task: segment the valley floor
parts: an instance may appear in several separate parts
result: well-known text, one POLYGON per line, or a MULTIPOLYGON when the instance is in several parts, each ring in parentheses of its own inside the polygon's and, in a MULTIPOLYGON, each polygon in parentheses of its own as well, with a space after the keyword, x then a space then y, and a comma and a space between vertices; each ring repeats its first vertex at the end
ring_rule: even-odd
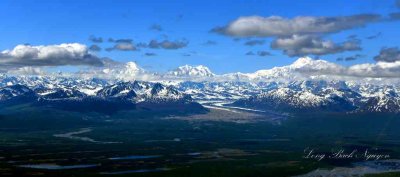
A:
POLYGON ((33 108, 23 105, 0 111, 0 176, 115 176, 140 176, 207 177, 282 176, 317 176, 333 174, 381 175, 387 172, 394 174, 400 169, 400 152, 399 117, 387 115, 333 115, 313 114, 276 116, 276 114, 226 106, 219 103, 201 103, 210 109, 209 113, 196 115, 168 117, 144 117, 124 111, 109 115, 94 113, 80 113, 57 110, 33 108), (361 158, 316 160, 304 157, 305 148, 312 148, 321 153, 327 153, 334 149, 342 149, 347 152, 356 149, 362 152, 367 149, 374 153, 390 155, 390 159, 368 160, 361 158))
POLYGON ((198 101, 206 108, 210 111, 206 114, 196 114, 188 116, 171 116, 165 119, 173 119, 193 121, 220 121, 224 122, 245 123, 256 122, 261 121, 278 122, 276 116, 272 115, 267 115, 267 113, 263 111, 243 108, 238 107, 234 107, 223 105, 231 102, 217 101, 198 101))

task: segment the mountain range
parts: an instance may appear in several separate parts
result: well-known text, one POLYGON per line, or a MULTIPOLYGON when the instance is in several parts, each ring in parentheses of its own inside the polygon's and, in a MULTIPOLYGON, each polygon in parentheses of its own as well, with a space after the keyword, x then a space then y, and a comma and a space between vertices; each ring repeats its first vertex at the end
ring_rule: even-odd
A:
POLYGON ((310 58, 300 58, 291 65, 264 70, 260 70, 253 73, 231 73, 219 75, 213 73, 206 66, 183 66, 164 74, 152 73, 142 69, 131 61, 119 69, 106 69, 82 73, 78 76, 74 75, 57 74, 41 76, 24 76, 0 75, 0 103, 12 102, 16 100, 35 100, 42 104, 69 102, 101 102, 119 104, 139 106, 144 105, 149 108, 154 108, 158 105, 190 105, 199 108, 198 101, 221 101, 235 106, 287 112, 300 111, 355 112, 381 112, 400 113, 400 85, 395 82, 376 82, 383 80, 378 78, 371 78, 367 81, 358 79, 339 79, 328 74, 318 74, 314 71, 329 71, 338 69, 338 65, 322 60, 314 60, 310 58), (96 73, 99 77, 93 77, 90 73, 96 73), (100 77, 105 75, 110 77, 100 77))

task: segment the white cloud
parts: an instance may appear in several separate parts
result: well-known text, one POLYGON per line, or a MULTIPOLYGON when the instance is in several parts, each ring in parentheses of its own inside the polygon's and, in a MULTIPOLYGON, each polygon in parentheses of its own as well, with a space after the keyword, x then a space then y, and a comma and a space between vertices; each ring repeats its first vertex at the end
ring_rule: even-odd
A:
POLYGON ((39 67, 20 67, 22 68, 12 69, 14 70, 10 70, 6 73, 17 75, 46 75, 47 73, 46 71, 39 67))
POLYGON ((133 43, 119 43, 115 44, 112 48, 108 48, 105 50, 110 51, 114 50, 125 51, 133 51, 137 50, 137 49, 133 43))
POLYGON ((310 76, 320 76, 324 75, 332 78, 337 77, 342 77, 365 78, 400 78, 400 61, 392 62, 385 62, 369 63, 359 64, 353 65, 348 67, 329 62, 324 60, 313 60, 309 58, 305 60, 304 58, 298 60, 290 66, 295 66, 297 72, 310 76))
POLYGON ((127 81, 132 80, 161 81, 218 81, 240 81, 261 82, 276 81, 283 82, 288 81, 313 79, 332 80, 340 80, 361 82, 378 81, 386 81, 391 82, 400 78, 400 61, 394 62, 384 62, 359 64, 348 67, 323 60, 315 60, 307 57, 300 58, 290 65, 257 71, 252 73, 229 73, 220 75, 214 74, 205 66, 200 66, 194 67, 186 65, 166 73, 155 73, 144 70, 135 63, 131 62, 124 64, 95 69, 93 70, 77 73, 80 77, 90 78, 94 77, 108 79, 114 79, 127 81))
POLYGON ((26 66, 56 66, 73 65, 102 66, 103 64, 102 59, 101 59, 94 55, 89 53, 88 49, 85 45, 77 43, 64 43, 66 44, 52 45, 41 45, 37 46, 25 45, 18 45, 14 48, 10 50, 5 50, 0 53, 0 66, 14 68, 18 68, 26 66))
POLYGON ((324 55, 329 54, 340 53, 346 51, 350 51, 361 50, 360 41, 354 39, 348 40, 342 43, 335 43, 330 40, 324 40, 319 37, 311 35, 294 35, 289 37, 284 37, 275 39, 271 44, 271 48, 283 50, 284 53, 289 56, 295 56, 318 55, 324 55))
POLYGON ((395 61, 397 62, 378 62, 375 64, 361 64, 350 66, 347 71, 347 74, 351 76, 363 77, 382 78, 400 78, 400 61, 395 61))
POLYGON ((397 47, 392 47, 390 48, 383 48, 379 51, 381 52, 376 56, 374 58, 375 61, 392 62, 400 61, 400 49, 397 47))
POLYGON ((355 39, 349 39, 346 41, 341 43, 337 43, 330 40, 323 40, 322 38, 329 34, 336 33, 346 30, 363 27, 371 23, 398 20, 392 17, 384 17, 378 14, 356 14, 358 15, 325 17, 321 16, 300 16, 292 18, 287 18, 279 16, 271 16, 267 17, 257 16, 248 16, 240 17, 236 19, 224 26, 215 28, 210 31, 213 32, 234 37, 260 37, 258 38, 271 37, 275 39, 271 44, 271 48, 282 50, 287 55, 291 57, 296 56, 319 55, 324 55, 344 52, 349 51, 360 50, 359 40, 355 39))
POLYGON ((165 40, 158 42, 160 41, 155 40, 151 40, 148 45, 148 47, 157 49, 160 48, 172 50, 187 47, 187 46, 189 42, 186 40, 179 40, 173 41, 165 40))
MULTIPOLYGON (((123 64, 114 62, 103 67, 90 67, 89 69, 74 73, 64 73, 64 75, 75 76, 85 78, 98 78, 127 81, 132 80, 159 81, 181 81, 185 80, 196 81, 247 81, 256 82, 261 81, 265 82, 272 81, 277 81, 281 82, 305 79, 346 80, 347 81, 368 82, 372 80, 386 81, 391 82, 400 78, 400 61, 390 62, 383 62, 359 64, 348 67, 323 60, 315 60, 308 57, 300 58, 290 65, 257 71, 253 73, 231 73, 219 75, 212 73, 207 67, 203 66, 192 67, 186 66, 180 67, 167 73, 156 73, 144 70, 134 62, 130 62, 123 64)), ((47 73, 40 67, 21 67, 14 70, 10 70, 7 72, 11 74, 32 75, 51 75, 57 73, 47 73)))
POLYGON ((114 63, 114 65, 108 65, 107 67, 93 68, 90 70, 80 71, 74 74, 79 77, 88 78, 98 78, 116 80, 121 80, 125 81, 138 80, 153 81, 158 79, 160 77, 153 73, 146 71, 134 62, 128 62, 126 63, 114 63))
POLYGON ((247 16, 238 18, 227 25, 223 27, 216 27, 211 31, 227 35, 241 37, 251 37, 255 36, 257 37, 288 36, 296 34, 321 34, 332 33, 354 28, 361 27, 369 23, 376 22, 382 20, 380 15, 374 14, 361 14, 357 15, 348 16, 328 17, 300 16, 291 19, 278 16, 260 17, 262 16, 247 16))

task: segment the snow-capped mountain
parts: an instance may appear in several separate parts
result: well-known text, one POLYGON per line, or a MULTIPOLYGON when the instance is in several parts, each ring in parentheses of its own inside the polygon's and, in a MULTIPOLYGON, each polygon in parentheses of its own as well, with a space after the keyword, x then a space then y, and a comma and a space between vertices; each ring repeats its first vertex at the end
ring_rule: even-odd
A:
POLYGON ((391 63, 379 62, 375 64, 362 64, 349 67, 343 66, 335 63, 320 59, 313 59, 309 57, 301 57, 289 65, 260 70, 250 73, 243 73, 239 72, 222 74, 221 75, 213 74, 198 74, 201 73, 208 73, 208 70, 204 69, 204 72, 198 72, 195 70, 189 75, 194 67, 187 66, 183 66, 175 70, 169 72, 164 75, 159 75, 155 77, 159 80, 177 80, 201 82, 201 81, 216 82, 224 82, 228 81, 237 82, 288 82, 299 80, 337 80, 350 81, 360 83, 389 84, 400 84, 398 77, 398 71, 400 71, 400 62, 396 63, 391 63))
POLYGON ((105 87, 97 92, 97 96, 104 98, 116 98, 120 99, 129 100, 135 103, 144 102, 163 102, 186 101, 191 101, 191 97, 180 92, 171 86, 166 86, 159 83, 155 83, 136 81, 131 82, 123 82, 108 86, 105 87))
POLYGON ((294 81, 290 82, 236 82, 232 81, 220 82, 195 82, 191 81, 177 82, 172 82, 168 84, 141 81, 117 82, 115 80, 67 78, 63 77, 28 77, 2 76, 0 94, 0 100, 7 100, 13 98, 24 98, 48 100, 60 100, 73 99, 77 100, 87 98, 99 98, 105 100, 121 100, 136 104, 138 103, 185 102, 191 102, 192 100, 205 101, 234 101, 236 106, 249 107, 255 107, 263 109, 287 110, 316 110, 342 112, 352 112, 356 111, 369 112, 399 112, 400 108, 400 87, 396 85, 377 85, 367 83, 363 84, 347 81, 305 80, 294 81))
MULTIPOLYGON (((159 73, 148 71, 142 68, 135 62, 119 63, 110 64, 106 66, 73 73, 49 73, 48 76, 59 77, 68 77, 83 78, 86 80, 93 78, 98 78, 106 80, 123 81, 128 81, 139 80, 153 82, 182 82, 187 81, 202 82, 204 81, 211 82, 289 82, 299 80, 337 80, 352 81, 360 83, 364 83, 393 84, 393 83, 400 84, 400 82, 397 78, 398 74, 396 68, 400 68, 400 63, 386 63, 382 62, 374 64, 370 64, 356 65, 349 67, 342 66, 328 61, 317 59, 313 59, 309 57, 302 57, 289 65, 260 70, 250 73, 241 73, 241 72, 221 74, 215 74, 208 68, 202 65, 196 66, 184 65, 165 73, 159 73), (378 75, 382 73, 385 75, 378 75)), ((0 79, 5 76, 0 75, 0 79)))
POLYGON ((259 93, 266 89, 272 87, 277 83, 265 83, 261 82, 257 83, 247 82, 200 82, 184 81, 186 82, 181 82, 175 85, 179 90, 187 94, 191 95, 194 99, 199 100, 236 100, 242 98, 246 98, 259 93))
POLYGON ((317 111, 340 112, 393 112, 400 113, 399 87, 389 86, 375 86, 366 88, 365 86, 355 85, 351 83, 347 83, 342 81, 332 81, 328 82, 319 80, 320 81, 304 81, 292 82, 288 84, 282 84, 277 87, 250 97, 248 98, 241 99, 233 103, 234 106, 255 107, 259 109, 270 109, 284 111, 317 111))
POLYGON ((371 112, 400 112, 400 101, 399 88, 395 88, 392 86, 386 86, 379 88, 373 92, 369 92, 370 96, 367 97, 364 101, 364 106, 362 107, 362 111, 371 112))
POLYGON ((0 89, 0 101, 12 100, 19 99, 35 99, 37 95, 36 94, 36 93, 32 91, 32 90, 25 86, 16 84, 18 85, 13 85, 4 87, 0 89))
POLYGON ((57 88, 53 89, 43 88, 36 88, 34 91, 43 98, 48 99, 52 99, 50 100, 56 99, 60 99, 75 98, 79 99, 87 96, 86 94, 79 91, 73 88, 65 89, 67 88, 57 88))
POLYGON ((215 76, 215 74, 211 72, 209 68, 205 66, 201 65, 196 66, 184 65, 185 66, 181 66, 167 73, 167 75, 178 77, 211 77, 215 76))
POLYGON ((218 101, 235 102, 235 106, 254 107, 265 109, 290 110, 320 110, 340 112, 400 112, 400 84, 396 82, 370 82, 361 79, 339 80, 329 74, 333 71, 340 72, 349 72, 347 68, 322 60, 314 60, 308 57, 300 58, 290 65, 264 70, 260 70, 253 73, 233 73, 220 75, 213 74, 206 66, 182 66, 164 75, 147 72, 132 62, 112 68, 96 70, 97 73, 74 75, 56 74, 44 76, 9 76, 4 74, 0 75, 0 99, 5 100, 27 94, 42 100, 58 100, 95 98, 105 100, 121 100, 135 104, 139 103, 162 102, 190 102, 192 99, 196 101, 218 101), (153 80, 151 81, 138 81, 140 80, 153 80))
POLYGON ((0 87, 0 105, 9 105, 29 103, 35 106, 43 106, 76 111, 89 111, 110 113, 124 109, 134 109, 137 111, 144 110, 146 111, 151 110, 155 111, 160 110, 167 111, 183 112, 187 111, 192 112, 204 111, 204 108, 199 104, 193 101, 190 96, 177 90, 172 86, 167 86, 162 84, 142 81, 138 81, 111 83, 93 79, 89 80, 77 80, 70 78, 59 78, 51 84, 47 83, 53 79, 51 78, 24 77, 26 78, 12 78, 4 80, 8 82, 14 79, 31 85, 25 85, 9 83, 7 86, 0 87), (88 95, 88 89, 91 89, 88 95))
POLYGON ((324 71, 339 70, 338 68, 342 68, 339 65, 322 60, 314 60, 309 57, 303 57, 298 59, 293 63, 289 65, 280 67, 275 67, 270 69, 260 70, 253 73, 240 73, 240 72, 221 75, 219 77, 220 80, 243 81, 261 82, 286 81, 302 80, 306 80, 310 78, 314 79, 319 78, 324 79, 328 78, 320 72, 317 74, 313 73, 316 71, 324 71))

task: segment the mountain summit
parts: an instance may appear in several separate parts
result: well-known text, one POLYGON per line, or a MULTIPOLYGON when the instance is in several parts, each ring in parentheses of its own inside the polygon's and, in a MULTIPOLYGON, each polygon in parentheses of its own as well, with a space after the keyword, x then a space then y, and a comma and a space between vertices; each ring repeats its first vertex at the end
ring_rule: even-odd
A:
POLYGON ((186 65, 176 68, 176 69, 169 72, 168 73, 169 75, 181 77, 211 77, 215 76, 215 74, 211 72, 209 68, 205 66, 201 65, 195 66, 186 65))

